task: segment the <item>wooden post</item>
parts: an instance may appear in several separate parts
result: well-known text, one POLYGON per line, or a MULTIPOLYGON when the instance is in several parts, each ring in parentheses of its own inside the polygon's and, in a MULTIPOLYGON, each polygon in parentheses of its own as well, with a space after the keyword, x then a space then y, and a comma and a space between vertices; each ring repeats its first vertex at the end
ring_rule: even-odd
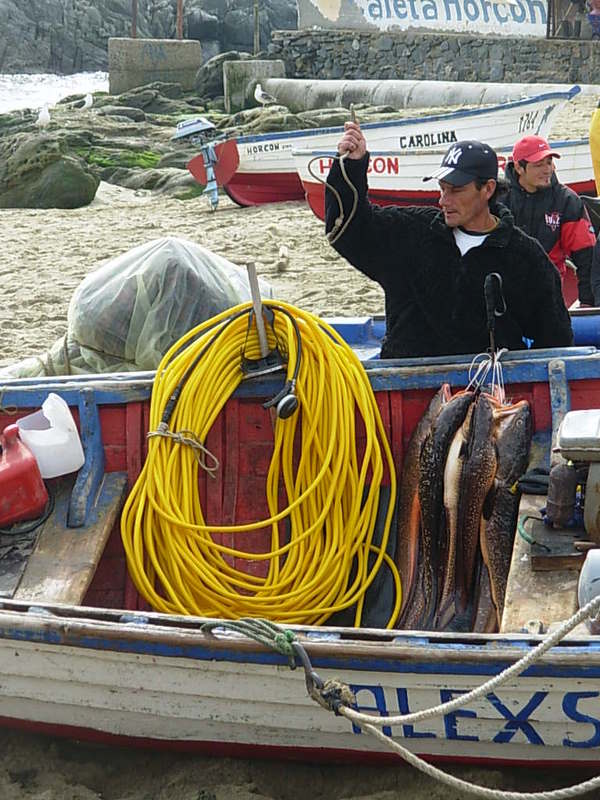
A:
POLYGON ((254 55, 258 54, 260 50, 260 35, 259 12, 259 0, 254 0, 254 4, 253 8, 254 14, 254 48, 253 46, 254 55))
POLYGON ((132 39, 137 37, 137 22, 138 4, 138 0, 132 0, 132 18, 131 35, 132 39))
POLYGON ((177 37, 180 41, 183 37, 183 0, 177 0, 177 18, 176 23, 177 37))

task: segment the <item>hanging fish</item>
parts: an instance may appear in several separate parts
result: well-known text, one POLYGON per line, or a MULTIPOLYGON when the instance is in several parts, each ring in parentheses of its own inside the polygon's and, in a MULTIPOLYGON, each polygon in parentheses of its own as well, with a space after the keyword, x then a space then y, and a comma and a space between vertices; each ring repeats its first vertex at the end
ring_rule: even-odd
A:
POLYGON ((496 610, 491 594, 491 588, 489 572, 485 563, 479 557, 479 578, 477 582, 477 591, 475 601, 475 605, 476 611, 472 628, 472 632, 483 633, 493 633, 498 630, 496 610))
POLYGON ((474 578, 479 551, 480 525, 485 501, 493 484, 497 467, 496 445, 494 439, 494 429, 493 402, 486 394, 479 394, 476 400, 464 456, 459 492, 458 517, 458 532, 456 552, 456 578, 457 588, 456 595, 457 611, 467 629, 471 629, 472 623, 474 578))
POLYGON ((520 500, 520 494, 513 488, 517 480, 527 469, 531 439, 531 416, 528 403, 523 400, 513 405, 497 407, 493 410, 497 456, 497 468, 492 493, 491 508, 487 519, 482 520, 480 530, 480 543, 482 555, 489 573, 491 592, 496 612, 498 627, 500 627, 505 597, 507 580, 511 561, 520 500))
POLYGON ((396 554, 396 564, 400 573, 402 590, 402 601, 401 614, 398 621, 399 628, 405 626, 404 616, 406 611, 416 603, 421 607, 425 599, 414 597, 419 551, 420 525, 420 508, 418 495, 419 473, 419 461, 423 443, 442 407, 451 397, 451 390, 449 384, 443 384, 432 400, 412 433, 404 455, 400 485, 398 509, 398 532, 396 554))
POLYGON ((445 630, 454 617, 456 612, 455 594, 456 590, 456 551, 458 535, 458 517, 460 486, 463 466, 467 451, 467 446, 470 436, 470 430, 474 406, 473 402, 469 407, 464 421, 454 436, 449 449, 444 468, 443 479, 443 498, 448 538, 448 549, 435 626, 439 630, 445 630))
POLYGON ((456 433, 464 421, 470 405, 474 402, 475 392, 460 392, 443 406, 424 441, 420 458, 418 495, 421 512, 421 542, 422 566, 420 574, 426 603, 424 612, 418 622, 418 627, 425 630, 432 629, 439 598, 440 587, 443 583, 443 565, 448 549, 448 542, 444 501, 443 475, 449 448, 456 433))

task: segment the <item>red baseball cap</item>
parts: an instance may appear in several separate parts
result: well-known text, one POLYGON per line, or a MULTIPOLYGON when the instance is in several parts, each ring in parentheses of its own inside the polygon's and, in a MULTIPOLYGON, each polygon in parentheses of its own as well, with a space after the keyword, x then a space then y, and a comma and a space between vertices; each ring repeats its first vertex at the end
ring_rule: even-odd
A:
POLYGON ((514 162, 526 161, 529 162, 537 162, 549 156, 557 158, 561 157, 559 153, 551 149, 548 143, 544 138, 533 135, 521 138, 515 145, 513 149, 512 156, 514 162))

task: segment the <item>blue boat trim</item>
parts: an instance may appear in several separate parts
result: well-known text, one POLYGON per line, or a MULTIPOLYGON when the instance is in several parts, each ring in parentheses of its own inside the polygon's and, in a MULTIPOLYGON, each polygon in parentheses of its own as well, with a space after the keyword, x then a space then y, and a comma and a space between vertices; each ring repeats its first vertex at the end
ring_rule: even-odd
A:
MULTIPOLYGON (((422 123, 446 121, 461 118, 478 116, 496 111, 528 106, 535 102, 557 100, 569 100, 582 91, 579 85, 573 85, 569 91, 544 93, 523 99, 507 103, 462 110, 444 114, 430 115, 394 120, 361 124, 361 130, 413 125, 417 122, 422 123)), ((297 130, 277 133, 267 133, 243 136, 236 138, 237 145, 269 141, 274 139, 281 140, 292 139, 307 136, 321 136, 325 134, 343 132, 343 125, 323 128, 297 130)))
MULTIPOLYGON (((43 627, 28 629, 5 627, 0 623, 0 638, 5 639, 104 651, 122 652, 168 658, 185 658, 197 661, 223 661, 244 664, 285 665, 289 663, 287 657, 268 651, 242 651, 234 646, 221 648, 215 648, 205 644, 183 645, 147 640, 105 637, 94 635, 69 636, 59 617, 56 621, 62 628, 53 630, 48 617, 43 627)), ((341 669, 362 672, 382 672, 392 674, 440 674, 478 676, 484 677, 496 675, 515 661, 499 654, 497 659, 482 661, 480 654, 498 648, 498 642, 488 645, 443 643, 416 638, 415 650, 425 647, 438 655, 434 663, 426 659, 419 660, 419 656, 399 658, 392 653, 387 657, 362 655, 358 656, 310 654, 311 662, 316 669, 341 669), (467 660, 443 660, 438 656, 445 651, 459 651, 467 660)), ((540 677, 600 679, 600 665, 570 664, 538 664, 533 665, 521 674, 525 677, 540 677)), ((582 657, 600 653, 599 644, 595 643, 581 646, 569 646, 569 655, 582 657)), ((522 645, 523 653, 534 648, 534 643, 522 645)))
POLYGON ((94 389, 83 387, 80 392, 78 404, 80 421, 80 435, 85 456, 85 462, 79 471, 72 491, 67 522, 67 526, 74 528, 83 527, 87 522, 91 508, 103 478, 105 465, 100 422, 94 389))
MULTIPOLYGON (((21 408, 40 407, 50 391, 60 394, 70 406, 79 405, 82 387, 93 388, 96 405, 111 404, 147 400, 151 395, 154 372, 124 374, 115 380, 110 376, 63 376, 41 382, 39 378, 9 381, 2 385, 2 403, 5 407, 14 406, 21 408)), ((469 370, 475 354, 462 356, 409 359, 366 360, 363 364, 374 391, 438 388, 443 381, 454 387, 465 387, 469 381, 469 370)), ((553 358, 564 358, 566 379, 570 381, 597 378, 600 374, 600 353, 594 348, 575 348, 513 351, 502 358, 504 378, 507 383, 548 383, 548 362, 553 358)), ((242 398, 271 396, 280 388, 281 376, 245 379, 233 395, 242 398)))

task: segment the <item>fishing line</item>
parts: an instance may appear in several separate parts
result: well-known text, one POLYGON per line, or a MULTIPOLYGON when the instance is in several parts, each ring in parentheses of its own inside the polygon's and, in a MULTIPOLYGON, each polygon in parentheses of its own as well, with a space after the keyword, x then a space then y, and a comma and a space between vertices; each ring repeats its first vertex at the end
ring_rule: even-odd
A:
MULTIPOLYGON (((331 230, 327 232, 326 237, 332 246, 344 233, 355 215, 358 206, 359 198, 358 191, 348 176, 346 170, 344 162, 349 155, 349 151, 342 154, 338 154, 329 157, 339 161, 340 169, 344 180, 352 192, 353 200, 352 206, 347 218, 345 218, 342 198, 336 188, 329 184, 319 176, 312 169, 312 164, 323 157, 318 155, 309 160, 307 167, 309 174, 318 182, 324 184, 325 190, 329 189, 334 195, 338 204, 339 213, 335 220, 331 230)), ((350 114, 352 122, 356 122, 356 117, 354 104, 350 104, 350 114)))

